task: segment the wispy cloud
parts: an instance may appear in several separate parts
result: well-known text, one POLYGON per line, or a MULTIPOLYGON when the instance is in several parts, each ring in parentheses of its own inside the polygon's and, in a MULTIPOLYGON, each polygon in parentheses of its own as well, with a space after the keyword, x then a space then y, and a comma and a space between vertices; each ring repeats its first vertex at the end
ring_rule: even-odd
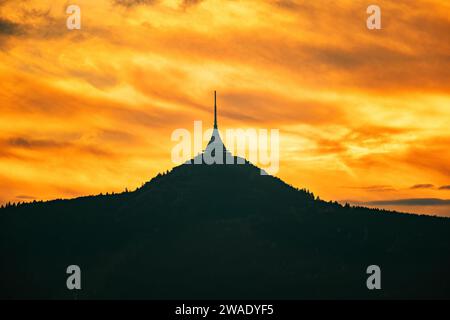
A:
POLYGON ((26 200, 31 200, 36 199, 36 197, 28 195, 17 195, 16 197, 17 199, 26 200))
POLYGON ((365 203, 363 204, 370 205, 376 205, 374 206, 381 205, 379 206, 388 205, 393 205, 416 206, 445 206, 450 205, 450 201, 449 199, 427 198, 410 198, 408 199, 383 200, 363 202, 365 203))
POLYGON ((46 148, 51 148, 60 147, 64 145, 64 143, 58 142, 53 140, 43 139, 31 139, 23 137, 16 137, 8 139, 7 143, 12 147, 18 147, 27 149, 46 148))
POLYGON ((353 189, 358 189, 367 191, 372 192, 382 192, 395 191, 396 189, 389 185, 373 185, 371 186, 367 186, 355 187, 345 186, 342 188, 353 189))
POLYGON ((410 189, 429 189, 434 188, 434 185, 432 184, 417 184, 412 186, 411 185, 410 189))
POLYGON ((151 5, 155 4, 158 0, 113 0, 114 3, 118 5, 129 7, 131 7, 139 5, 151 5))

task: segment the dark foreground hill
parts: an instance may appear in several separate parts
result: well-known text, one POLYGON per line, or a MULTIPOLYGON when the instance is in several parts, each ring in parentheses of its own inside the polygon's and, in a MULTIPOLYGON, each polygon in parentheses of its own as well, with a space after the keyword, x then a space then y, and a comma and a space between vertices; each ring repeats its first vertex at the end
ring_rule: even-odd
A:
POLYGON ((134 192, 25 204, 0 210, 0 298, 148 298, 152 299, 241 298, 450 298, 450 219, 401 214, 339 205, 318 200, 305 190, 298 190, 271 176, 262 176, 256 166, 247 165, 183 165, 153 179, 134 192), (66 289, 66 267, 73 264, 81 266, 82 290, 76 292, 66 289), (382 290, 369 291, 366 286, 366 267, 373 264, 380 265, 382 290))

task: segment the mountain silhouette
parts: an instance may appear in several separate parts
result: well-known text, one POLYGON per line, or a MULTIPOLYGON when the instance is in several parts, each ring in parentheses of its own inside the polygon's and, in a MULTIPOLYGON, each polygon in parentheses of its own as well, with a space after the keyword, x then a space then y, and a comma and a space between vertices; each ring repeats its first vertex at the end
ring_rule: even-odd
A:
POLYGON ((215 116, 213 136, 201 157, 223 148, 221 153, 242 164, 194 164, 194 159, 152 179, 134 191, 61 200, 10 205, 0 210, 0 241, 1 263, 0 298, 73 299, 222 299, 399 298, 450 298, 450 219, 391 212, 322 201, 306 190, 295 188, 270 175, 261 175, 261 170, 244 159, 231 156, 224 147, 218 131, 215 116), (66 267, 77 264, 81 269, 82 289, 70 291, 66 286, 66 267), (369 276, 366 271, 371 264, 381 267, 381 290, 367 290, 366 281, 369 276))
POLYGON ((156 177, 134 192, 84 197, 76 199, 29 203, 0 209, 0 248, 2 253, 0 294, 2 298, 148 298, 152 299, 243 298, 449 298, 449 279, 450 219, 394 213, 321 201, 305 190, 299 190, 272 176, 260 174, 260 169, 247 162, 242 165, 202 165, 184 164, 156 177), (82 271, 82 291, 68 291, 65 285, 67 265, 79 265, 82 271), (366 267, 373 264, 379 265, 382 271, 382 290, 369 291, 366 286, 366 267))

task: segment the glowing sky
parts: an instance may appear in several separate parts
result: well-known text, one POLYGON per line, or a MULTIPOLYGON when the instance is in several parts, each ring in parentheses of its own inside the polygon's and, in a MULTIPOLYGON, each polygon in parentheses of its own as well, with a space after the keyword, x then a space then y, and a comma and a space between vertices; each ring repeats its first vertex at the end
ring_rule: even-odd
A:
POLYGON ((382 31, 366 29, 366 8, 372 1, 347 0, 337 1, 272 1, 250 0, 241 1, 89 0, 0 0, 0 203, 67 197, 134 189, 158 173, 171 168, 172 131, 177 128, 193 129, 193 120, 200 120, 212 125, 213 90, 218 90, 220 128, 274 128, 280 130, 280 178, 295 186, 308 188, 323 199, 363 203, 415 212, 450 216, 450 124, 450 2, 433 0, 376 1, 382 11, 382 31), (81 30, 67 30, 65 10, 70 3, 81 7, 81 30), (405 199, 427 198, 419 202, 405 199))

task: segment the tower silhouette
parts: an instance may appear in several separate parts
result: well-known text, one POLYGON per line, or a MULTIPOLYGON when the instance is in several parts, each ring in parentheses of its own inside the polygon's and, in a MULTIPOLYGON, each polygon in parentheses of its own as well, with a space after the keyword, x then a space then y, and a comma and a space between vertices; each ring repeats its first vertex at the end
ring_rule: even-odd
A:
POLYGON ((214 91, 214 129, 215 129, 219 128, 217 126, 217 111, 216 96, 216 91, 214 91))
POLYGON ((217 102, 216 91, 214 91, 214 123, 212 135, 210 141, 208 142, 208 146, 211 146, 209 145, 214 144, 213 146, 217 148, 223 147, 225 149, 224 143, 223 142, 220 136, 217 123, 217 102))
MULTIPOLYGON (((218 127, 217 122, 217 94, 214 90, 214 120, 213 131, 210 139, 205 150, 200 154, 196 156, 193 160, 186 162, 188 163, 201 164, 199 163, 208 164, 230 164, 235 163, 235 159, 230 152, 228 152, 221 138, 218 127)), ((244 160, 240 160, 239 163, 244 163, 244 160)))

